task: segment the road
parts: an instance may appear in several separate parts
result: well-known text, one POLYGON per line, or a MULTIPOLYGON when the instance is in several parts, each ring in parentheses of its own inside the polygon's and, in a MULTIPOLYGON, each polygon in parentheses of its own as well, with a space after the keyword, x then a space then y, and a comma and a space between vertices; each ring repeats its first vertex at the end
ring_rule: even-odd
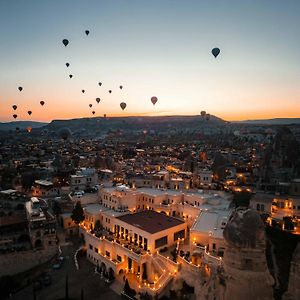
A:
MULTIPOLYGON (((81 288, 84 292, 84 299, 94 300, 101 299, 118 300, 122 298, 106 286, 103 279, 100 279, 99 275, 94 273, 95 266, 90 263, 85 257, 78 257, 79 270, 76 269, 74 261, 74 254, 79 245, 75 241, 74 243, 70 242, 61 246, 62 254, 65 258, 61 268, 57 270, 52 270, 53 263, 47 267, 45 271, 51 276, 52 280, 51 285, 42 288, 36 292, 36 300, 53 300, 64 299, 65 295, 66 275, 68 274, 69 299, 81 299, 81 288)), ((33 284, 25 288, 10 298, 16 300, 33 299, 33 284)))

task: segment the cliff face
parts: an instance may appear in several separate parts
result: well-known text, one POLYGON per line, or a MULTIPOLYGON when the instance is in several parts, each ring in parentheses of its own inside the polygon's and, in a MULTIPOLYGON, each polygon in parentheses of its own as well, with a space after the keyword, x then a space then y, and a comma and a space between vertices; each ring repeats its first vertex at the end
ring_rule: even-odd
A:
POLYGON ((298 242, 297 248, 296 248, 291 262, 289 279, 289 283, 287 292, 283 295, 283 300, 291 300, 300 299, 300 242, 298 242))
POLYGON ((273 299, 273 293, 272 286, 274 281, 268 270, 265 253, 266 243, 264 225, 258 214, 254 211, 249 209, 245 211, 240 210, 236 211, 232 218, 228 223, 224 230, 224 237, 226 241, 226 249, 223 262, 224 264, 225 286, 224 297, 225 300, 251 300, 255 299, 260 300, 266 300, 273 299))

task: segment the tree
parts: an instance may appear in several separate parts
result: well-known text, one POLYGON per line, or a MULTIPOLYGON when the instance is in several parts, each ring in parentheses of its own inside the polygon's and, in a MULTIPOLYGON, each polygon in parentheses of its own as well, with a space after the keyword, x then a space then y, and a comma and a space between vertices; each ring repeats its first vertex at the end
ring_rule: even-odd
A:
POLYGON ((56 201, 54 199, 52 206, 53 213, 57 216, 61 213, 61 209, 60 204, 56 201))
POLYGON ((94 231, 97 232, 102 230, 103 228, 103 227, 100 222, 100 220, 97 220, 95 223, 94 227, 94 231))
POLYGON ((84 214, 83 208, 82 207, 80 201, 78 201, 75 206, 72 212, 72 213, 71 217, 72 219, 77 225, 85 219, 84 214))
POLYGON ((236 207, 243 206, 248 207, 249 205, 250 200, 251 196, 251 193, 246 191, 241 191, 243 192, 237 192, 235 193, 233 198, 233 202, 235 206, 236 207))
POLYGON ((128 280, 129 279, 126 279, 123 291, 125 294, 131 297, 134 297, 136 295, 136 291, 134 289, 130 288, 130 286, 128 280))
POLYGON ((68 283, 68 275, 66 275, 65 286, 65 300, 69 300, 69 296, 68 283))

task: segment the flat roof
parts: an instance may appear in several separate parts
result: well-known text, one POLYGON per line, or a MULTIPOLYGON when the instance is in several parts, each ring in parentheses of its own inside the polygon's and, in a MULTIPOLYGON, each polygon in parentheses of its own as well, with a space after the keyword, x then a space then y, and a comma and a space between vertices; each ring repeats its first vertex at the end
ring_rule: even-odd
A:
POLYGON ((167 216, 161 213, 156 212, 151 210, 147 210, 139 212, 125 215, 116 218, 126 223, 139 228, 142 230, 152 234, 171 228, 179 225, 184 224, 184 222, 175 218, 167 216))
POLYGON ((51 186, 54 184, 52 182, 45 180, 35 180, 35 184, 37 184, 47 186, 51 186))
POLYGON ((228 223, 227 222, 232 211, 228 210, 216 210, 214 211, 202 211, 198 217, 191 230, 197 232, 204 232, 209 233, 210 231, 213 236, 220 237, 222 232, 223 232, 222 226, 222 222, 228 223))

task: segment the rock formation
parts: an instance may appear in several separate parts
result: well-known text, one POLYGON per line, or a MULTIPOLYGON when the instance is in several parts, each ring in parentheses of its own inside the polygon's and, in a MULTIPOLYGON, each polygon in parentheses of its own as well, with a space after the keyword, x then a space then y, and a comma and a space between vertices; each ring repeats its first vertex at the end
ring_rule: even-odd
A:
POLYGON ((300 242, 298 242, 298 244, 294 252, 290 267, 290 271, 288 288, 287 292, 283 295, 283 300, 293 300, 300 299, 300 242))
POLYGON ((237 210, 227 224, 224 230, 224 237, 226 241, 226 248, 223 262, 225 279, 224 300, 254 300, 268 300, 273 299, 273 293, 272 286, 274 281, 268 270, 265 251, 266 247, 265 227, 259 215, 254 210, 249 209, 245 210, 237 210))

